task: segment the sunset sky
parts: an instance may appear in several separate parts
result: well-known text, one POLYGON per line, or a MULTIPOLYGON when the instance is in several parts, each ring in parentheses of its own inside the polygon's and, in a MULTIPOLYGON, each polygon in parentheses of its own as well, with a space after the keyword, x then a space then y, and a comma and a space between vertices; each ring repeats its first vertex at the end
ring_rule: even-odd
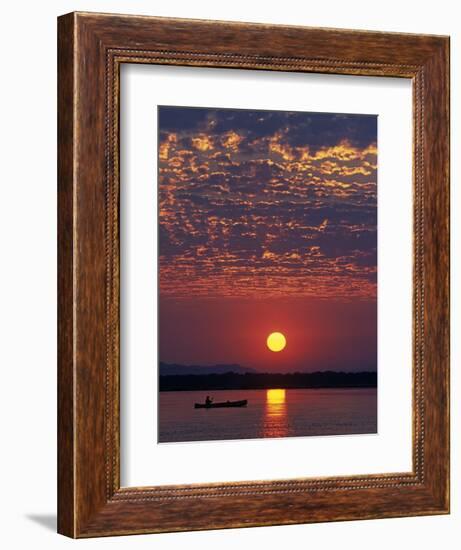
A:
POLYGON ((377 120, 376 116, 178 107, 159 107, 159 264, 160 286, 159 312, 160 358, 162 362, 204 365, 234 363, 270 372, 327 370, 375 370, 377 341, 377 120), (281 331, 287 338, 287 347, 279 353, 270 352, 264 342, 272 331, 281 331))

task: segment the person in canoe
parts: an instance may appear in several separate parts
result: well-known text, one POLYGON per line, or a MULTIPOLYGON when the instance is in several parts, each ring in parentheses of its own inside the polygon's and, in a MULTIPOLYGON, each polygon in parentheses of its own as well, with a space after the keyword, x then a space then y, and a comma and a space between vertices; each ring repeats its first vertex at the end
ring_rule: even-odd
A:
POLYGON ((200 409, 210 409, 228 407, 245 407, 249 400, 230 401, 228 400, 224 402, 214 402, 210 396, 206 396, 205 403, 195 403, 193 408, 200 409))

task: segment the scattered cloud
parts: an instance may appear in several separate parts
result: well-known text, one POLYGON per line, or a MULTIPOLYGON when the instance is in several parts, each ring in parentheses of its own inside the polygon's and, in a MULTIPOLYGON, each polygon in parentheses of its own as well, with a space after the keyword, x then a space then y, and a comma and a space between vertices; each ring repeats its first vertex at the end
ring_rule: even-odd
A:
POLYGON ((302 296, 375 299, 376 295, 377 199, 377 170, 376 117, 357 115, 339 115, 262 111, 246 111, 160 107, 159 173, 160 289, 162 296, 178 298, 193 296, 215 297, 302 296))

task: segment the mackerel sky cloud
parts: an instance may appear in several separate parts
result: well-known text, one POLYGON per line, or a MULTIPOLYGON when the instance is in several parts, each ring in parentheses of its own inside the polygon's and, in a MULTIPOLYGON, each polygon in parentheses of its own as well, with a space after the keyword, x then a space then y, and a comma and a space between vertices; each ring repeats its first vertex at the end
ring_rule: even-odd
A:
POLYGON ((159 253, 160 291, 163 298, 185 299, 192 296, 212 298, 305 297, 341 300, 376 300, 377 277, 377 116, 315 113, 174 107, 159 107, 159 253))

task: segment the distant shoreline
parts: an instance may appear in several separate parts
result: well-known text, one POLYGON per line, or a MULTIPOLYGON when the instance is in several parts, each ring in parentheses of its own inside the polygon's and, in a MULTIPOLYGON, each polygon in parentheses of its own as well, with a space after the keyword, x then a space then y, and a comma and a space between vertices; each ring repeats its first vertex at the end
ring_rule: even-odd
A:
POLYGON ((351 373, 324 371, 325 372, 303 373, 299 372, 293 373, 247 373, 243 374, 231 372, 218 374, 193 374, 159 375, 159 391, 198 391, 266 389, 276 388, 295 389, 346 388, 377 388, 377 373, 368 371, 364 372, 351 373))

